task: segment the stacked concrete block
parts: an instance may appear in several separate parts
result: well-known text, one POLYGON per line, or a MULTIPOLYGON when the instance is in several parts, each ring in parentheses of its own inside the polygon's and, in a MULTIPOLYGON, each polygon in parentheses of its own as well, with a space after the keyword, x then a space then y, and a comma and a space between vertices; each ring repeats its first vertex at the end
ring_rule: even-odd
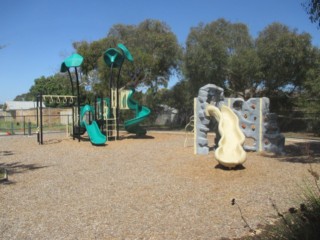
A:
POLYGON ((208 126, 210 122, 210 118, 206 117, 205 111, 208 104, 212 104, 216 106, 223 101, 224 95, 224 90, 221 88, 213 84, 207 84, 199 89, 198 96, 195 100, 195 110, 194 108, 195 116, 195 154, 208 154, 209 150, 208 143, 207 133, 209 130, 208 126))
POLYGON ((251 145, 245 144, 244 147, 245 150, 258 151, 266 151, 273 152, 279 154, 284 153, 284 137, 280 133, 277 122, 277 115, 273 113, 269 113, 270 102, 269 98, 264 97, 262 98, 251 98, 246 101, 240 98, 226 98, 223 104, 227 104, 238 115, 240 127, 247 138, 251 138, 253 141, 246 141, 252 143, 251 145))
POLYGON ((268 113, 266 115, 264 127, 265 128, 264 135, 263 143, 264 145, 264 150, 269 152, 273 152, 279 154, 284 154, 285 138, 280 132, 277 121, 278 116, 274 113, 268 113))

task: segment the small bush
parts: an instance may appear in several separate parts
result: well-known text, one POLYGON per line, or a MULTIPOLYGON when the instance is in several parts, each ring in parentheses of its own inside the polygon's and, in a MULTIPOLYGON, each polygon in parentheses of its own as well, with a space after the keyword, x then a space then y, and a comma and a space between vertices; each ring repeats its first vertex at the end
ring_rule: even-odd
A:
MULTIPOLYGON (((242 216, 241 210, 238 204, 239 210, 242 218, 245 222, 251 233, 255 235, 242 238, 242 239, 267 240, 271 239, 292 240, 316 240, 320 239, 320 191, 319 180, 320 178, 319 173, 313 170, 311 163, 308 171, 311 176, 312 181, 306 182, 301 191, 301 196, 299 196, 299 204, 294 207, 290 207, 287 212, 283 213, 279 212, 276 204, 273 200, 272 205, 280 218, 272 225, 263 226, 259 234, 254 234, 258 232, 250 227, 242 216)), ((310 149, 310 145, 306 144, 304 151, 312 161, 313 157, 310 149)), ((236 204, 233 200, 232 205, 236 204)))

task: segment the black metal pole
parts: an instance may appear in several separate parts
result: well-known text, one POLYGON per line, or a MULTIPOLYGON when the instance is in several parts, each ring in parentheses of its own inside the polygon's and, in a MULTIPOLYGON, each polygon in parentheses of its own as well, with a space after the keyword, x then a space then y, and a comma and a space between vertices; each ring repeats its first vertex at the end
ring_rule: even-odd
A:
MULTIPOLYGON (((110 98, 110 110, 112 107, 112 94, 113 80, 113 62, 111 65, 111 70, 109 82, 109 86, 110 98)), ((112 115, 112 110, 111 113, 112 115)))
POLYGON ((43 142, 43 121, 42 106, 42 93, 40 93, 40 143, 42 146, 43 142))
POLYGON ((94 119, 97 120, 98 120, 98 116, 97 118, 98 114, 97 111, 98 113, 97 102, 97 98, 95 95, 94 102, 94 107, 95 111, 94 112, 94 119))
MULTIPOLYGON (((75 140, 75 130, 74 115, 74 107, 75 103, 73 100, 72 105, 72 130, 73 140, 75 140)), ((72 78, 72 76, 70 72, 69 67, 67 70, 68 72, 71 84, 72 96, 76 95, 74 93, 74 88, 72 78)))
MULTIPOLYGON (((109 89, 110 95, 109 94, 110 98, 110 104, 109 108, 110 114, 110 118, 114 117, 113 116, 112 105, 112 88, 114 84, 113 83, 113 64, 115 63, 112 63, 111 66, 111 70, 109 82, 109 86, 110 90, 109 89)), ((108 125, 108 132, 107 136, 108 134, 111 140, 112 137, 112 120, 108 120, 109 124, 108 125)))
POLYGON ((69 68, 67 69, 69 77, 71 84, 72 95, 74 96, 74 88, 72 78, 71 72, 70 72, 69 68))
POLYGON ((75 140, 75 130, 74 115, 74 102, 72 105, 72 130, 73 140, 75 140))
POLYGON ((78 142, 80 142, 80 97, 79 82, 77 68, 75 67, 76 78, 77 86, 77 98, 78 114, 77 112, 78 116, 78 142))
POLYGON ((119 101, 119 82, 121 69, 124 61, 124 59, 123 59, 119 68, 116 84, 116 101, 117 99, 116 104, 116 124, 117 136, 118 141, 119 139, 119 120, 120 116, 119 101))
POLYGON ((103 114, 104 108, 103 96, 100 96, 100 112, 99 116, 100 115, 99 117, 101 125, 101 131, 105 130, 104 129, 104 127, 105 121, 104 123, 104 118, 103 114))
POLYGON ((39 127, 39 97, 40 97, 38 93, 36 100, 37 100, 36 104, 37 112, 36 110, 37 114, 37 121, 36 119, 37 127, 37 141, 40 145, 39 130, 40 130, 39 127))

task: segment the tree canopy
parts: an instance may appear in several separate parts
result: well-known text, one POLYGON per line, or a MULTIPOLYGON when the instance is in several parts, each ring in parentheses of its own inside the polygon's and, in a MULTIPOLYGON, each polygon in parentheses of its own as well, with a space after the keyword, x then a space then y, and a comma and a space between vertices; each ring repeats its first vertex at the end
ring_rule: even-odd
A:
MULTIPOLYGON (((313 109, 319 112, 317 106, 320 92, 319 85, 320 50, 311 43, 311 36, 307 33, 300 33, 296 30, 280 23, 273 23, 265 27, 255 40, 250 34, 248 27, 242 23, 232 23, 224 19, 220 19, 206 24, 201 23, 197 26, 191 28, 184 48, 180 46, 175 35, 167 24, 157 20, 148 19, 137 25, 131 25, 117 24, 111 27, 104 38, 92 42, 82 41, 73 43, 75 50, 85 58, 81 68, 81 83, 83 95, 89 95, 108 96, 109 88, 110 69, 104 61, 103 54, 107 49, 116 47, 119 42, 127 46, 134 58, 134 63, 128 62, 123 64, 119 87, 143 85, 147 90, 138 96, 152 109, 155 118, 160 105, 164 103, 178 109, 181 115, 181 122, 185 122, 192 112, 192 99, 197 96, 199 88, 209 83, 213 83, 225 89, 225 96, 241 96, 245 98, 266 96, 272 99, 271 111, 289 111, 297 107, 307 110, 309 106, 314 105, 313 109), (178 73, 180 77, 172 89, 165 89, 171 76, 178 73), (89 91, 84 91, 83 85, 90 86, 89 91)), ((29 93, 16 97, 23 98, 29 98, 40 92, 51 94, 66 94, 70 92, 70 84, 67 75, 56 74, 50 77, 41 77, 35 80, 35 84, 30 89, 29 93)))
POLYGON ((190 82, 195 93, 202 86, 208 83, 212 83, 228 89, 231 84, 227 81, 233 81, 233 85, 235 86, 235 75, 229 80, 229 61, 231 57, 241 54, 246 49, 253 47, 253 41, 246 25, 239 23, 233 24, 223 19, 219 19, 206 25, 200 24, 196 27, 191 29, 186 42, 185 63, 184 73, 186 77, 190 82))
POLYGON ((304 7, 307 12, 308 16, 309 14, 309 20, 310 18, 311 22, 316 23, 320 28, 320 1, 318 0, 306 0, 303 4, 304 7))
POLYGON ((311 36, 305 33, 299 34, 294 30, 291 30, 286 26, 279 23, 275 23, 270 25, 260 33, 257 42, 257 47, 258 55, 262 63, 263 81, 263 88, 267 95, 270 94, 274 91, 282 90, 288 93, 292 94, 296 89, 300 87, 306 76, 307 71, 312 67, 315 59, 314 49, 311 43, 311 36))
POLYGON ((159 86, 166 86, 173 71, 178 68, 182 57, 182 50, 175 35, 165 23, 156 20, 148 19, 136 26, 119 24, 112 26, 107 35, 107 37, 90 43, 86 42, 78 42, 73 44, 77 51, 83 56, 85 60, 82 67, 83 72, 86 76, 93 70, 98 70, 100 82, 96 82, 93 88, 96 91, 105 89, 102 93, 108 92, 108 83, 110 74, 110 70, 103 61, 102 56, 104 52, 111 47, 116 47, 116 43, 123 43, 127 46, 134 58, 134 64, 124 64, 122 71, 124 73, 120 81, 120 86, 126 85, 135 76, 134 80, 150 89, 153 92, 157 92, 159 86))

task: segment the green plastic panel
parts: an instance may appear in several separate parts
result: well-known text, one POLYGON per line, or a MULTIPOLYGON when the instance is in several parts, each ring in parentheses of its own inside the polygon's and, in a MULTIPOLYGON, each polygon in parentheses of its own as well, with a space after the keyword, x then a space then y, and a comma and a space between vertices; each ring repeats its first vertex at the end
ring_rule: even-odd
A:
POLYGON ((150 115, 150 109, 144 106, 139 105, 133 98, 133 95, 135 91, 133 88, 132 91, 129 95, 128 98, 128 107, 136 113, 135 118, 128 120, 125 121, 124 124, 126 130, 130 133, 135 133, 138 135, 144 135, 146 134, 146 130, 139 126, 140 121, 141 122, 150 115))
POLYGON ((60 72, 67 72, 68 69, 64 62, 61 64, 60 72))
POLYGON ((88 112, 92 112, 90 113, 94 114, 94 109, 93 107, 89 105, 85 105, 85 106, 81 108, 81 125, 84 125, 87 131, 89 137, 92 144, 97 145, 103 145, 107 141, 107 137, 103 134, 101 132, 96 121, 93 120, 90 125, 83 119, 87 111, 88 112))
POLYGON ((83 60, 83 58, 80 54, 74 53, 76 54, 72 54, 72 55, 65 59, 64 63, 67 68, 74 67, 78 67, 82 64, 83 60))
POLYGON ((128 61, 133 62, 133 57, 130 52, 125 45, 120 43, 120 44, 117 45, 117 47, 121 49, 128 61))
POLYGON ((106 64, 110 67, 116 67, 114 68, 121 66, 123 62, 124 58, 120 51, 114 48, 109 48, 104 54, 104 60, 106 64))

